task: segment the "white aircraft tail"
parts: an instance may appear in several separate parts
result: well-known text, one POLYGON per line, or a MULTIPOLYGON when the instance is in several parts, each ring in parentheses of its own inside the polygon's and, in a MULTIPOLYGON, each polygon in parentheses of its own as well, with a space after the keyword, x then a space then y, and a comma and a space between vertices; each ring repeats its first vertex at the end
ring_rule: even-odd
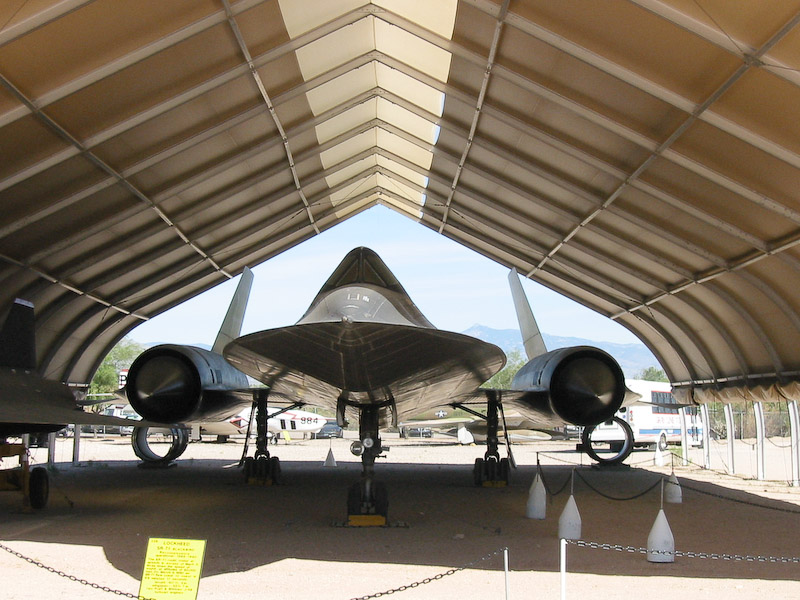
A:
POLYGON ((247 267, 245 267, 227 312, 212 348, 215 353, 222 354, 223 349, 227 344, 240 336, 243 321, 253 279, 252 271, 247 267))
POLYGON ((457 431, 457 439, 460 445, 469 445, 475 443, 474 437, 471 432, 467 429, 463 423, 459 425, 457 431))
POLYGON ((548 351, 535 319, 531 308, 521 284, 515 267, 509 274, 509 281, 511 292, 527 358, 530 360, 548 351))

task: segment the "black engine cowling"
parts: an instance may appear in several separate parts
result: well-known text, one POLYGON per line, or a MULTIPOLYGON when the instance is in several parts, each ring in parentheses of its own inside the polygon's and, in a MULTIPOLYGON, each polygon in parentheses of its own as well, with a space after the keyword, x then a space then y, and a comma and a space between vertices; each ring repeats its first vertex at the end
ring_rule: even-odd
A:
POLYGON ((578 346, 551 351, 534 358, 519 370, 512 383, 512 389, 531 390, 530 408, 542 412, 547 409, 541 405, 541 393, 545 392, 549 406, 549 412, 565 423, 582 426, 596 425, 612 418, 623 402, 626 390, 623 373, 614 358, 602 350, 588 346, 578 346))
POLYGON ((248 384, 246 376, 226 362, 219 354, 196 347, 177 345, 160 345, 147 350, 138 357, 130 367, 125 387, 126 395, 131 406, 145 419, 161 423, 178 423, 201 419, 212 420, 216 417, 223 418, 229 415, 233 406, 245 404, 251 400, 247 392, 248 384))

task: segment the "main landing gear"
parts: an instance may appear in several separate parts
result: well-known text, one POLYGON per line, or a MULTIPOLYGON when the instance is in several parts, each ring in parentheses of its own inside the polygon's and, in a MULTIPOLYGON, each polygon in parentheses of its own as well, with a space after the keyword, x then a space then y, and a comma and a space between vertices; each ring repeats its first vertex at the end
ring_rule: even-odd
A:
POLYGON ((375 406, 366 406, 361 409, 359 429, 359 435, 360 441, 355 441, 351 446, 351 453, 362 458, 362 472, 360 481, 352 485, 348 491, 347 509, 348 515, 346 525, 352 527, 387 526, 388 496, 385 484, 374 480, 374 467, 375 459, 380 456, 384 449, 379 436, 379 408, 375 406))
POLYGON ((253 457, 247 456, 248 450, 248 443, 253 421, 252 417, 249 424, 242 458, 239 463, 243 468, 245 480, 248 484, 261 485, 271 485, 280 483, 281 477, 280 460, 276 457, 272 457, 267 449, 268 443, 268 402, 269 388, 254 390, 253 412, 256 424, 256 449, 253 457))
POLYGON ((49 479, 45 467, 37 467, 30 469, 29 463, 27 442, 19 443, 7 443, 4 439, 0 439, 0 458, 18 457, 19 467, 0 470, 0 490, 17 490, 23 492, 23 504, 24 508, 41 509, 46 506, 49 495, 49 479))
POLYGON ((483 458, 476 458, 473 470, 474 485, 485 487, 504 487, 508 485, 510 478, 510 470, 513 465, 513 459, 508 438, 508 433, 506 429, 500 393, 494 390, 486 390, 487 402, 487 412, 485 416, 463 405, 459 406, 464 410, 486 420, 487 426, 486 442, 487 448, 483 458), (498 434, 501 414, 503 418, 503 424, 508 450, 508 458, 500 458, 498 434))

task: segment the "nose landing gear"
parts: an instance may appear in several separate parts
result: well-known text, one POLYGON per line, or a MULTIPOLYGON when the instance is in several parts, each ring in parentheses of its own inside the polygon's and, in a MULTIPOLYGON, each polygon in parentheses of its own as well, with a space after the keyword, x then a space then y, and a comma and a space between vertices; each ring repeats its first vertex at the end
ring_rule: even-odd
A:
POLYGON ((384 449, 379 436, 379 411, 377 406, 366 406, 361 409, 359 432, 360 441, 354 442, 351 446, 351 453, 362 458, 362 472, 360 481, 349 487, 347 503, 347 518, 346 525, 353 527, 368 527, 373 526, 384 527, 388 525, 388 495, 385 484, 374 480, 374 467, 375 459, 379 457, 384 449))

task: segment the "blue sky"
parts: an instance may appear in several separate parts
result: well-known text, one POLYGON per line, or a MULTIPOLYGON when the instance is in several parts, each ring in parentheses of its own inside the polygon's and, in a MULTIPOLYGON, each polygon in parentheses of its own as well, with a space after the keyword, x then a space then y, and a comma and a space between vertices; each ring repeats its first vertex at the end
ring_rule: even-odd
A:
MULTIPOLYGON (((415 303, 431 322, 440 329, 462 332, 476 323, 497 329, 518 329, 507 281, 508 269, 387 208, 376 207, 366 211, 254 268, 254 282, 243 327, 243 333, 293 324, 302 316, 321 286, 346 254, 355 247, 366 246, 377 252, 399 280, 415 303)), ((238 276, 154 318, 133 330, 128 337, 142 343, 212 344, 237 283, 238 276)), ((548 334, 622 343, 638 343, 637 337, 620 325, 530 280, 523 280, 523 285, 542 331, 548 334)))

